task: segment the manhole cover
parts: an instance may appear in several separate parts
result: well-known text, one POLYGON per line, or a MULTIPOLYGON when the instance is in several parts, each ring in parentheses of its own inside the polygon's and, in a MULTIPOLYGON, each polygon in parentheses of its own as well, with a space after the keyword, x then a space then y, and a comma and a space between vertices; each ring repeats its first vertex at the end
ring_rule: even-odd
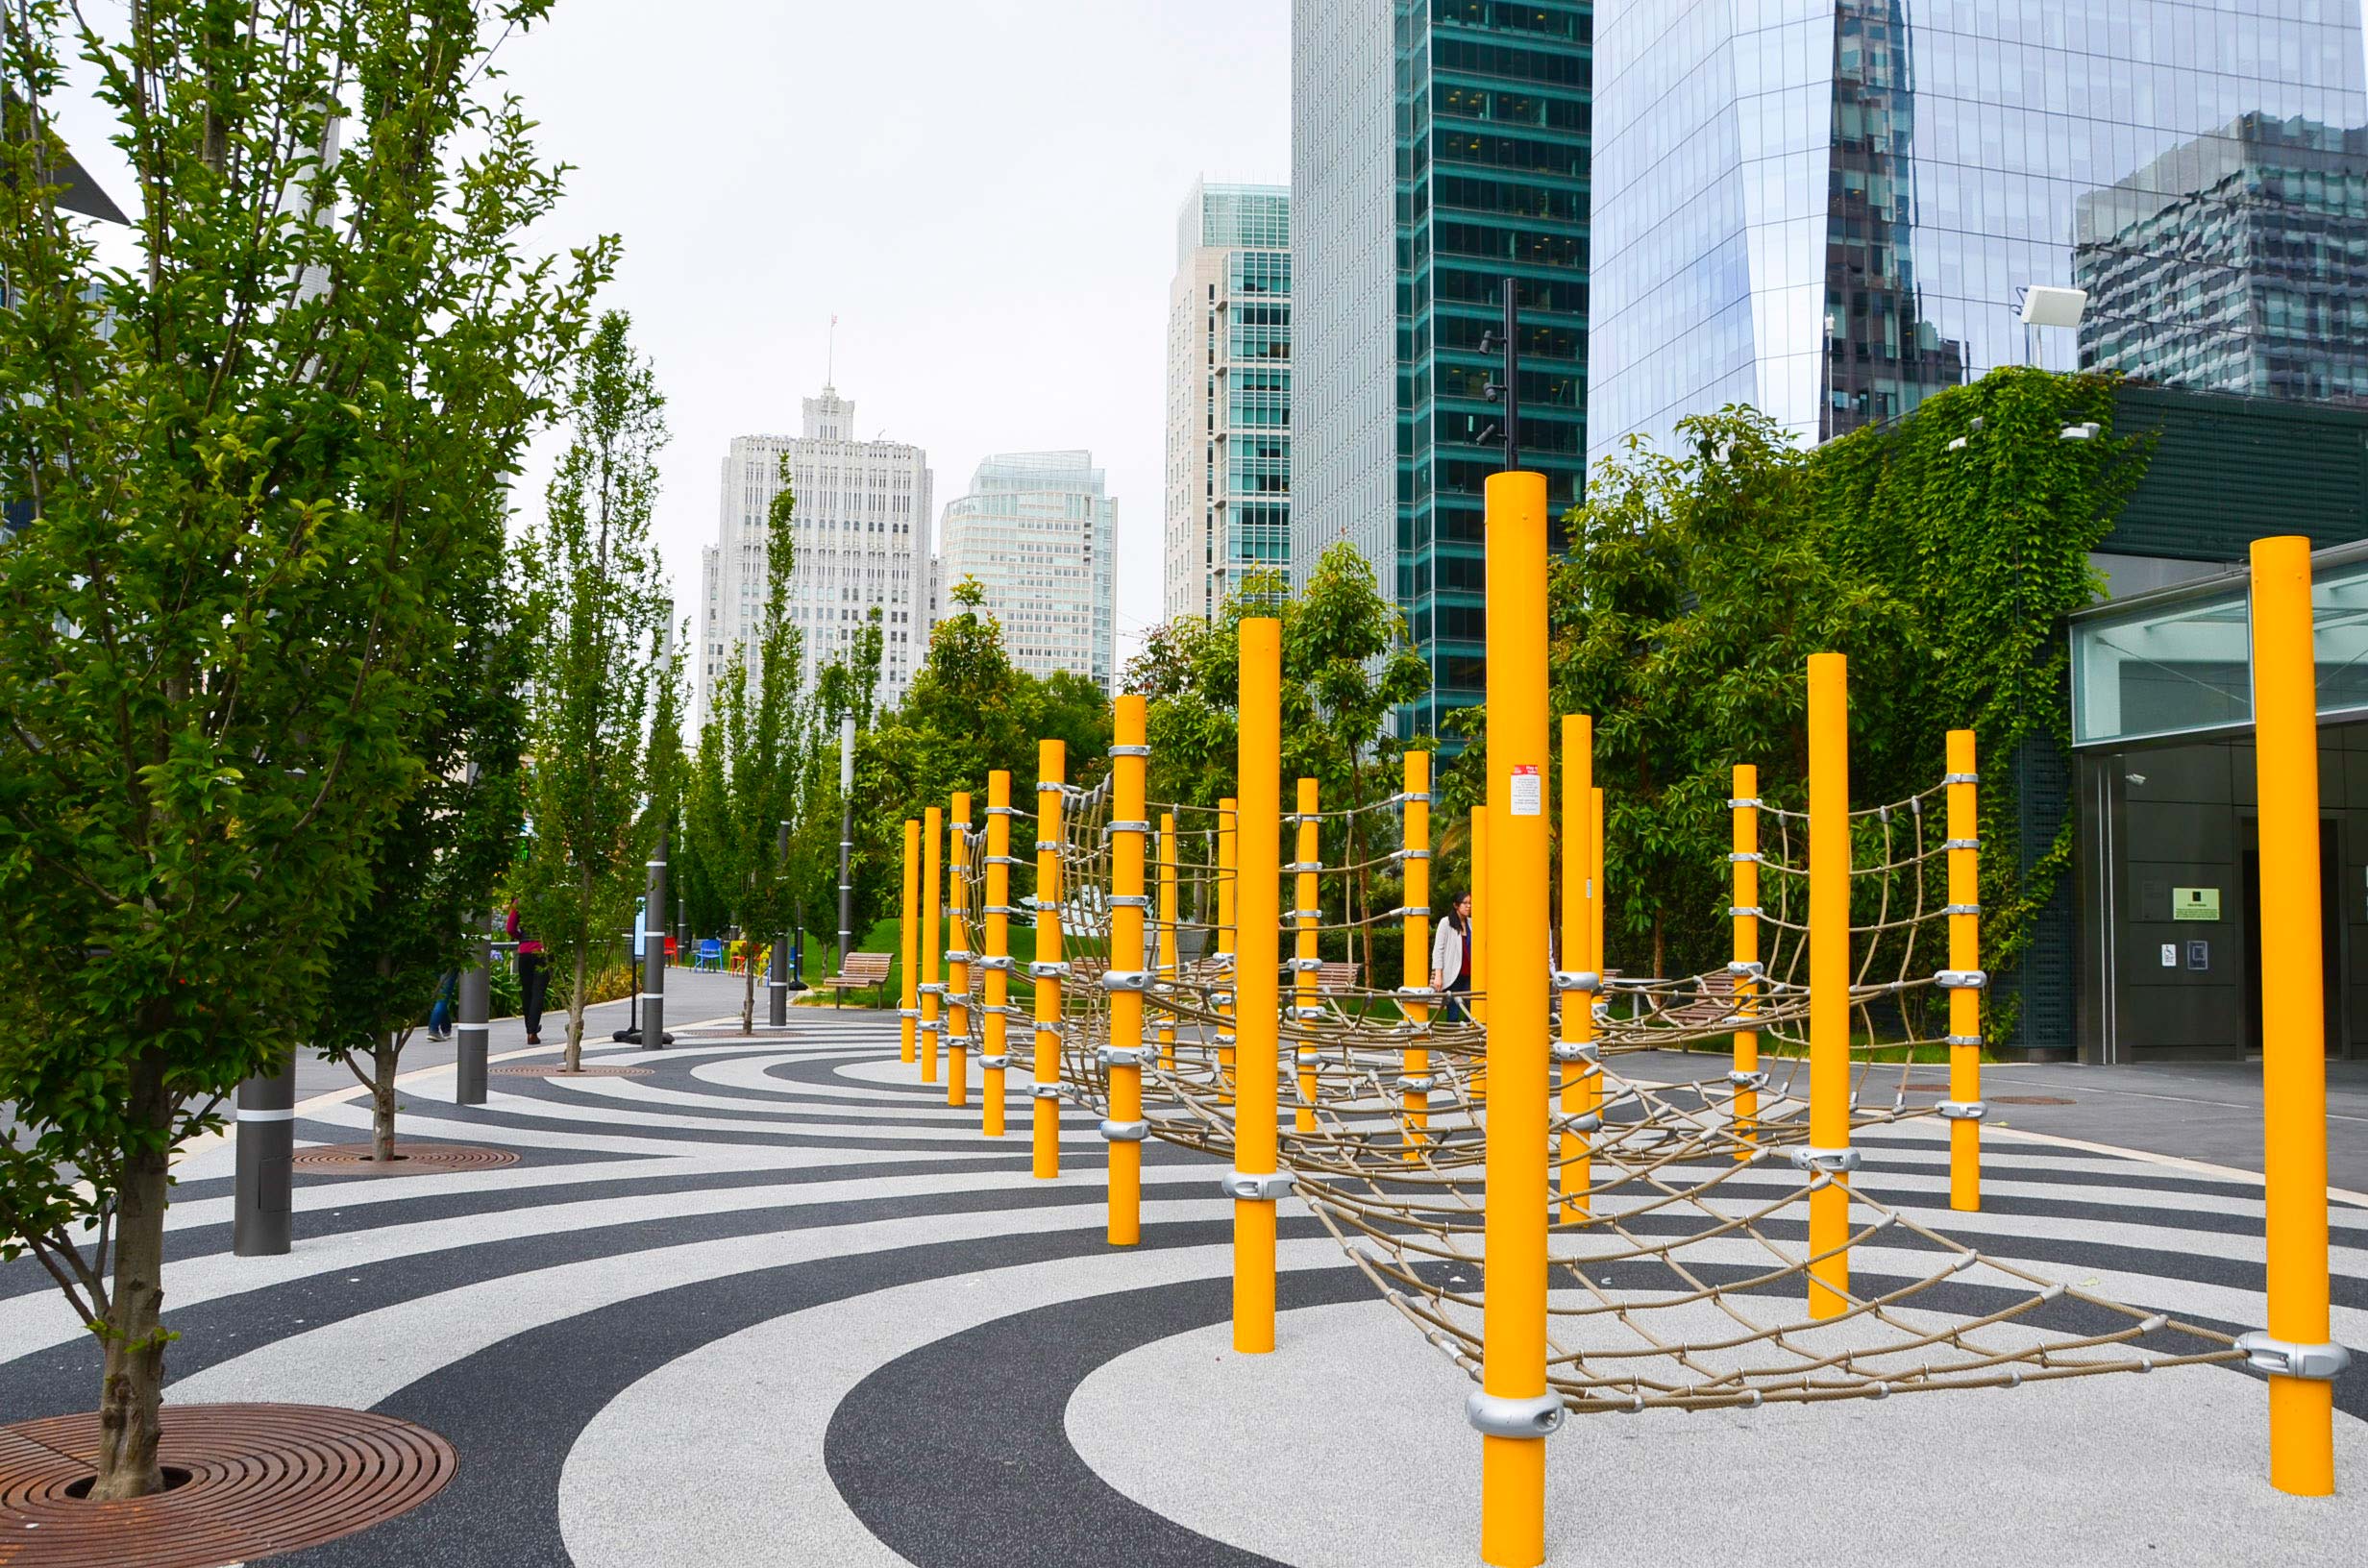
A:
POLYGON ((570 1075, 562 1066, 552 1064, 532 1064, 528 1065, 492 1066, 487 1071, 493 1075, 534 1077, 560 1077, 564 1076, 609 1077, 647 1076, 654 1073, 654 1068, 644 1066, 588 1066, 570 1075))
POLYGON ((90 1412, 0 1427, 0 1562, 11 1568, 201 1568, 328 1542, 405 1512, 432 1497, 453 1477, 457 1459, 449 1442, 426 1429, 372 1412, 307 1405, 167 1405, 162 1412, 160 1461, 181 1482, 161 1493, 128 1502, 89 1503, 79 1498, 94 1470, 98 1417, 90 1412))
POLYGON ((291 1160, 295 1170, 328 1174, 420 1175, 492 1168, 515 1164, 520 1157, 515 1151, 477 1145, 397 1142, 394 1162, 382 1163, 372 1160, 373 1144, 365 1143, 316 1146, 297 1149, 291 1160))

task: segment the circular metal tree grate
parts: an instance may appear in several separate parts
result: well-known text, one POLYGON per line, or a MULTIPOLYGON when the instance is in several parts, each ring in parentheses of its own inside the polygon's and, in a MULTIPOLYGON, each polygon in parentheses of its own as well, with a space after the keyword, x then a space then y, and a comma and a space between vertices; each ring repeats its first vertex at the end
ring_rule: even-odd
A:
POLYGON ((515 1164, 520 1157, 515 1151, 481 1145, 423 1143, 397 1143, 394 1162, 374 1162, 369 1142, 299 1148, 291 1158, 294 1170, 321 1174, 416 1175, 488 1169, 515 1164))
POLYGON ((653 1067, 604 1065, 584 1066, 572 1075, 561 1066, 551 1064, 525 1065, 493 1066, 488 1069, 489 1074, 529 1077, 628 1077, 652 1075, 656 1070, 653 1067))
POLYGON ((440 1491, 457 1467, 452 1445, 426 1429, 372 1412, 312 1406, 254 1404, 164 1407, 159 1458, 173 1484, 163 1492, 126 1502, 83 1501, 95 1467, 99 1418, 90 1412, 0 1427, 0 1561, 12 1568, 202 1568, 326 1542, 406 1512, 440 1491))

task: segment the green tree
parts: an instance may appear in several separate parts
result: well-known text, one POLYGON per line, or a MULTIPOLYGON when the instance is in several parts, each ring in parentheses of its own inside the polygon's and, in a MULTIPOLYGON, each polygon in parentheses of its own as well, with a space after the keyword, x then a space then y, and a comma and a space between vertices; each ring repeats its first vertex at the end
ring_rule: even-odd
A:
POLYGON ((373 1097, 373 1160, 395 1159, 396 1079, 401 1054, 443 984, 470 963, 487 925, 496 888, 514 861, 524 799, 523 744, 526 647, 519 628, 508 617, 511 585, 505 571, 497 520, 480 537, 489 548, 466 569, 432 586, 432 598, 466 634, 443 658, 423 661, 421 677, 435 705, 421 746, 422 780, 376 839, 370 859, 368 894, 333 947, 330 970, 335 976, 310 1038, 322 1054, 346 1063, 373 1097))
POLYGON ((651 844, 642 808, 651 721, 674 665, 666 644, 672 606, 648 525, 657 491, 657 454, 664 443, 663 402, 651 368, 632 348, 629 317, 614 310, 603 315, 583 355, 567 409, 573 436, 546 490, 545 522, 527 546, 528 605, 534 646, 530 817, 533 838, 521 879, 525 920, 570 977, 565 1070, 580 1069, 591 962, 625 928, 651 844))
POLYGON ((209 1125, 236 1082, 285 1060, 319 1017, 332 952, 368 889, 374 845, 425 778, 434 680, 457 633, 435 589, 499 550, 487 479, 513 468, 543 382, 568 351, 613 252, 605 242, 559 262, 530 255, 524 234, 556 203, 559 171, 535 160, 528 117, 484 70, 497 27, 536 23, 547 5, 255 1, 233 12, 202 0, 143 0, 125 15, 21 0, 0 11, 0 267, 11 307, 0 312, 0 481, 31 516, 0 548, 0 973, 18 1012, 0 1047, 0 1099, 15 1109, 0 1143, 0 1253, 36 1255, 90 1330, 102 1352, 95 1500, 153 1492, 163 1363, 162 1233, 172 1146, 209 1125), (72 55, 91 73, 136 186, 133 267, 104 271, 86 232, 54 208, 64 153, 50 122, 72 55))

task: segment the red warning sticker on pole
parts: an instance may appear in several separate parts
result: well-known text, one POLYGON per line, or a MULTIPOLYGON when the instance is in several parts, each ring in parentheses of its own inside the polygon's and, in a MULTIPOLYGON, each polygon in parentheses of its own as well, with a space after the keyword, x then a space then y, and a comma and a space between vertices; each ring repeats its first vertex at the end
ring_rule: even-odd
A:
POLYGON ((1537 817, 1542 815, 1542 780, 1540 767, 1533 765, 1514 764, 1512 768, 1510 785, 1510 815, 1516 817, 1537 817))

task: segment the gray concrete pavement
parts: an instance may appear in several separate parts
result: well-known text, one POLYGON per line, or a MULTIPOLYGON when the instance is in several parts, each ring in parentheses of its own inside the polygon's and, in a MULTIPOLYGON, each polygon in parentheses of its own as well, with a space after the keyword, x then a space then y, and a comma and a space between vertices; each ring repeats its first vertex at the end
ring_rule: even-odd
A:
MULTIPOLYGON (((2261 1172, 2265 1127, 2258 1062, 2093 1066, 2077 1064, 1986 1064, 1983 1069, 1984 1090, 1994 1125, 2261 1172)), ((2368 1193, 2368 1062, 2331 1061, 2328 1065, 2328 1119, 2331 1186, 2368 1193)), ((1666 1082, 1704 1076, 1717 1057, 1709 1053, 1652 1052, 1619 1058, 1619 1070, 1652 1081, 1666 1082)), ((1941 1081, 1945 1067, 1917 1068, 1913 1081, 1941 1081)))

